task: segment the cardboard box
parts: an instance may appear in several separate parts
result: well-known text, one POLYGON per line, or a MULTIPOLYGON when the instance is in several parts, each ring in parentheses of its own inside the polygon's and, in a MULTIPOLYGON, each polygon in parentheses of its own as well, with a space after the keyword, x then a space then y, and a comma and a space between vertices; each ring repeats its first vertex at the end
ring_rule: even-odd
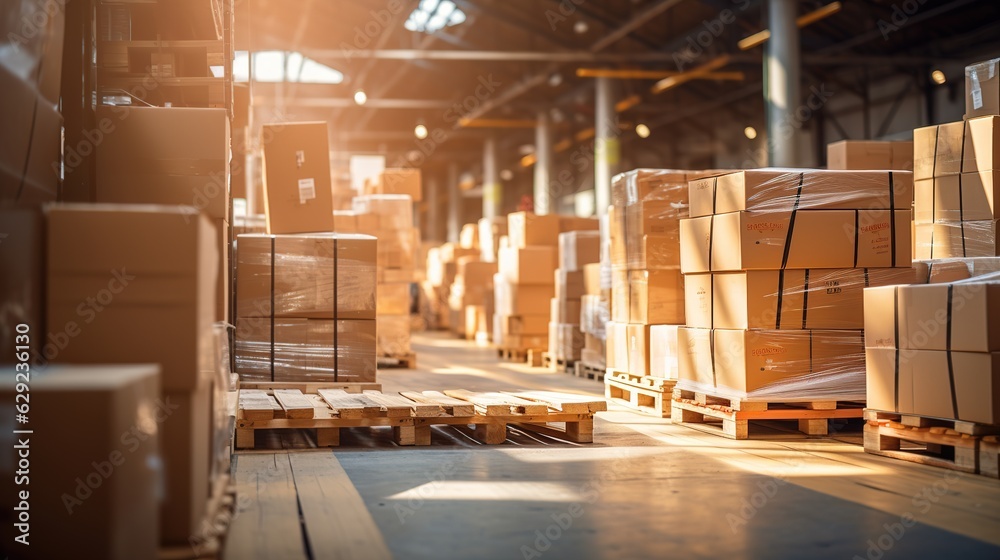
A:
POLYGON ((915 258, 925 260, 970 257, 991 257, 999 255, 996 240, 997 221, 966 221, 962 222, 940 222, 932 224, 915 224, 915 258))
POLYGON ((965 118, 970 119, 977 117, 1000 114, 1000 76, 998 76, 998 65, 1000 65, 1000 59, 992 59, 967 66, 965 71, 966 89, 966 109, 965 118))
POLYGON ((504 315, 514 315, 545 314, 550 308, 550 300, 554 295, 554 285, 538 285, 506 284, 506 291, 502 286, 498 288, 506 292, 497 301, 497 312, 504 315))
POLYGON ((650 326, 647 324, 630 324, 626 326, 628 361, 628 372, 634 375, 639 375, 644 376, 649 375, 650 369, 649 356, 650 358, 650 326))
POLYGON ((965 138, 965 123, 963 121, 914 129, 914 180, 918 180, 957 174, 962 172, 963 162, 963 150, 965 138))
POLYGON ((504 338, 508 348, 515 350, 544 350, 548 348, 548 334, 542 335, 510 335, 504 338))
POLYGON ((602 265, 598 263, 588 264, 583 267, 584 285, 584 290, 587 295, 600 295, 602 291, 601 272, 602 265))
POLYGON ((993 220, 1000 218, 995 207, 998 193, 1000 171, 967 173, 917 181, 915 185, 914 221, 919 224, 933 223, 937 221, 960 221, 993 220))
POLYGON ((501 315, 501 330, 503 334, 518 335, 542 335, 546 333, 550 315, 523 314, 514 316, 506 315, 501 315))
POLYGON ((267 233, 275 234, 319 232, 332 232, 335 228, 334 220, 327 123, 323 122, 287 123, 262 126, 262 166, 265 212, 267 223, 267 233))
POLYGON ((793 226, 790 212, 736 212, 683 220, 681 226, 681 270, 685 273, 721 271, 791 269, 808 268, 911 267, 910 213, 908 209, 895 211, 881 210, 814 210, 797 212, 793 226))
MULTIPOLYGON (((376 320, 342 320, 287 318, 239 317, 236 327, 235 350, 236 371, 243 379, 253 381, 335 381, 368 382, 375 380, 376 320)), ((379 337, 392 338, 395 333, 390 327, 398 326, 393 322, 397 316, 383 316, 378 319, 379 337)), ((406 336, 408 340, 409 316, 406 314, 406 336)))
POLYGON ((966 281, 950 284, 891 286, 866 289, 864 294, 865 310, 865 345, 869 348, 897 348, 913 350, 949 350, 963 352, 991 352, 1000 350, 1000 324, 990 318, 1000 317, 1000 285, 982 281, 966 281))
POLYGON ((410 312, 410 283, 386 283, 377 285, 376 316, 387 315, 408 315, 410 312))
POLYGON ((351 210, 334 210, 334 230, 338 233, 344 233, 355 234, 359 233, 358 216, 351 210))
POLYGON ((911 269, 828 269, 740 272, 690 275, 685 278, 686 302, 693 303, 686 311, 688 326, 707 328, 742 329, 864 329, 864 291, 866 287, 915 283, 916 279, 915 270, 911 269), (710 279, 712 286, 706 286, 710 279))
POLYGON ((556 343, 554 349, 556 359, 568 361, 576 361, 580 360, 582 351, 584 346, 584 337, 575 324, 555 324, 556 343))
POLYGON ((232 267, 231 259, 232 247, 230 242, 231 230, 229 223, 224 220, 212 219, 213 224, 216 234, 216 244, 219 249, 219 267, 216 285, 216 302, 215 321, 220 322, 230 322, 231 287, 232 283, 231 273, 232 267))
POLYGON ((525 248, 501 248, 499 254, 499 271, 509 281, 516 284, 531 285, 554 285, 553 271, 555 270, 556 250, 554 246, 532 246, 525 248))
POLYGON ((917 283, 941 284, 1000 272, 1000 257, 981 257, 979 258, 960 258, 944 260, 922 261, 914 261, 915 267, 921 266, 926 267, 925 281, 917 283))
POLYGON ((579 300, 586 292, 584 282, 584 273, 581 271, 569 272, 562 269, 556 269, 554 274, 555 286, 555 297, 562 300, 579 300))
POLYGON ((630 319, 630 323, 655 324, 684 324, 684 280, 679 270, 654 270, 652 271, 632 271, 628 272, 630 319))
POLYGON ((189 545, 192 537, 202 537, 211 484, 209 474, 212 461, 211 444, 213 432, 211 413, 213 389, 210 381, 191 392, 163 392, 163 411, 171 404, 176 407, 163 422, 159 424, 161 453, 165 485, 164 500, 160 506, 160 539, 162 543, 189 545))
POLYGON ((384 194, 407 195, 415 202, 422 201, 422 194, 421 173, 420 169, 404 168, 387 168, 371 182, 367 194, 384 194))
POLYGON ((995 425, 1000 423, 1000 354, 948 351, 921 351, 917 350, 900 352, 886 348, 867 348, 866 352, 868 408, 886 411, 995 425))
POLYGON ((627 248, 628 258, 627 264, 629 269, 662 269, 679 268, 680 261, 679 222, 677 228, 671 233, 667 235, 644 235, 637 239, 630 238, 627 248))
POLYGON ((557 247, 560 230, 560 217, 556 215, 538 215, 528 212, 521 211, 508 214, 508 234, 511 247, 522 248, 537 246, 557 247))
POLYGON ((474 339, 477 333, 487 331, 485 309, 483 305, 469 305, 464 308, 464 334, 467 339, 474 339))
POLYGON ((193 206, 213 219, 228 220, 230 201, 230 137, 229 120, 225 109, 174 107, 99 107, 97 120, 111 125, 96 146, 97 160, 96 202, 177 205, 193 206))
POLYGON ((236 315, 243 317, 278 317, 362 319, 374 319, 376 312, 376 264, 373 259, 376 252, 376 239, 369 236, 349 234, 321 233, 278 235, 256 234, 240 235, 237 239, 237 280, 236 315))
POLYGON ((478 223, 481 254, 482 260, 486 262, 494 262, 496 261, 500 243, 500 238, 507 235, 507 216, 499 216, 492 218, 481 218, 478 223))
POLYGON ((627 323, 613 321, 607 323, 607 339, 606 346, 607 350, 606 361, 608 368, 621 372, 629 372, 629 361, 627 323))
POLYGON ((600 234, 596 231, 571 231, 559 234, 559 255, 558 264, 559 268, 569 271, 581 271, 585 265, 599 262, 600 252, 600 234))
POLYGON ((557 323, 579 325, 581 317, 581 300, 577 299, 565 300, 553 297, 550 301, 550 320, 557 323))
POLYGON ((663 169, 634 169, 617 175, 612 179, 611 198, 611 203, 616 206, 624 206, 633 204, 644 199, 654 190, 660 188, 683 187, 692 177, 699 177, 709 172, 663 169))
MULTIPOLYGON (((15 338, 18 333, 14 330, 18 324, 25 324, 40 332, 44 331, 44 312, 43 308, 45 279, 44 265, 45 259, 45 222, 41 210, 28 208, 2 208, 0 212, 0 268, 10 273, 0 274, 0 301, 7 302, 0 323, 0 363, 15 363, 15 338)), ((42 352, 44 348, 40 339, 31 349, 31 361, 36 364, 46 359, 42 352)))
MULTIPOLYGON (((30 438, 30 478, 24 475, 24 485, 17 485, 15 449, 11 449, 3 471, 10 477, 0 502, 9 519, 0 532, 18 558, 45 559, 66 557, 69 549, 87 557, 120 560, 157 557, 159 513, 158 502, 163 473, 157 467, 161 445, 160 429, 174 421, 154 424, 167 410, 160 394, 158 365, 53 366, 31 379, 30 425, 33 435, 9 435, 9 445, 16 448, 16 438, 30 438), (19 491, 29 492, 30 512, 29 546, 22 546, 13 539, 22 533, 15 527, 19 491), (87 486, 85 480, 102 480, 97 490, 87 486), (98 468, 108 470, 113 476, 103 476, 98 468)), ((0 373, 0 393, 13 415, 15 398, 15 370, 11 366, 0 373)))
POLYGON ((608 218, 610 261, 611 267, 617 269, 627 269, 628 265, 627 238, 625 211, 625 207, 614 206, 609 209, 608 218))
MULTIPOLYGON (((366 195, 354 197, 352 201, 352 209, 357 214, 371 214, 378 217, 378 229, 388 235, 396 235, 403 239, 409 237, 409 233, 413 228, 413 201, 408 195, 366 195)), ((359 229, 363 225, 359 217, 359 229)), ((408 243, 412 245, 412 239, 408 239, 408 243)), ((476 250, 468 250, 471 255, 476 250)))
POLYGON ((599 227, 599 221, 597 218, 589 217, 559 216, 560 228, 560 233, 580 231, 598 231, 599 227))
POLYGON ((161 363, 164 391, 190 390, 201 385, 213 370, 211 360, 219 262, 216 232, 208 218, 191 207, 139 205, 63 204, 48 208, 47 327, 46 345, 40 352, 49 361, 63 363, 161 363))
POLYGON ((612 320, 619 322, 625 323, 629 322, 630 312, 630 295, 629 272, 626 270, 612 270, 611 304, 612 320))
POLYGON ((914 149, 913 142, 849 140, 838 141, 827 145, 827 167, 831 170, 912 170, 914 149))
POLYGON ((690 182, 690 217, 696 217, 750 210, 776 212, 799 210, 869 210, 909 209, 913 196, 913 174, 905 171, 839 171, 772 169, 742 171, 690 182))
POLYGON ((476 257, 465 257, 459 260, 458 275, 467 288, 472 288, 480 293, 491 285, 493 281, 493 277, 498 271, 498 267, 497 263, 474 260, 465 261, 464 259, 472 259, 476 257))
POLYGON ((682 326, 676 325, 651 325, 649 329, 649 376, 676 380, 678 376, 678 329, 682 326))
MULTIPOLYGON (((835 376, 855 374, 862 378, 865 368, 865 358, 862 333, 858 331, 838 330, 742 330, 712 329, 711 334, 713 340, 714 376, 710 365, 708 375, 687 369, 690 365, 704 363, 704 357, 681 360, 680 378, 706 383, 716 388, 743 394, 751 393, 778 382, 790 381, 809 376, 818 382, 818 376, 835 376)), ((704 329, 681 329, 677 346, 693 351, 704 347, 685 338, 687 331, 704 329)), ((844 396, 853 394, 846 387, 844 396)))
POLYGON ((966 121, 965 126, 964 150, 962 158, 962 172, 973 172, 990 171, 1000 168, 1000 116, 985 116, 966 121))

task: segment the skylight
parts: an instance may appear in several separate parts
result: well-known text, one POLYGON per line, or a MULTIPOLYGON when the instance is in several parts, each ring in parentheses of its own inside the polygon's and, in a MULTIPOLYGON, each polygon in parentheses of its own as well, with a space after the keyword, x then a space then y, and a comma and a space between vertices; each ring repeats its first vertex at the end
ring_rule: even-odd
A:
POLYGON ((465 21, 466 16, 455 4, 452 0, 421 0, 419 4, 404 23, 404 27, 410 31, 419 32, 433 33, 445 27, 456 25, 465 21))
MULTIPOLYGON (((285 51, 262 51, 253 53, 254 67, 253 78, 255 82, 290 82, 332 84, 338 84, 343 82, 344 77, 342 73, 330 67, 308 58, 297 52, 285 51)), ((249 78, 249 57, 247 51, 237 51, 234 58, 233 79, 237 82, 246 82, 249 78)))

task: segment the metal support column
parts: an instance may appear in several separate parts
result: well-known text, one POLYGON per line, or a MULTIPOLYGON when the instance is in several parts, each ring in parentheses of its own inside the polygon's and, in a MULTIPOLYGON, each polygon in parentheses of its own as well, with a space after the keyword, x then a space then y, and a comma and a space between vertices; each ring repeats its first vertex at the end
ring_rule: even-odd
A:
POLYGON ((617 115, 615 108, 613 81, 608 78, 600 77, 596 79, 595 142, 594 146, 595 152, 595 200, 597 215, 604 215, 607 211, 610 201, 611 179, 616 172, 620 159, 619 129, 617 123, 617 115))
POLYGON ((427 206, 426 218, 424 232, 425 237, 428 241, 437 242, 441 241, 439 233, 441 229, 439 226, 440 222, 440 214, 438 190, 438 181, 437 176, 428 174, 426 180, 424 196, 427 206))
POLYGON ((544 215, 549 213, 550 203, 549 199, 552 152, 552 138, 550 120, 546 111, 540 111, 537 118, 535 148, 534 189, 533 188, 534 198, 533 205, 535 214, 544 215))
POLYGON ((765 96, 768 121, 768 146, 770 166, 794 167, 799 164, 797 156, 799 129, 804 123, 797 121, 796 113, 801 104, 800 82, 801 68, 799 30, 796 22, 799 2, 795 0, 768 0, 768 26, 772 35, 766 46, 766 52, 764 60, 766 81, 765 96))
POLYGON ((491 136, 486 139, 484 143, 483 170, 483 179, 482 184, 483 192, 482 205, 483 217, 491 219, 498 216, 502 198, 502 187, 499 180, 496 159, 496 144, 495 139, 491 136))
POLYGON ((461 203, 462 194, 459 187, 459 177, 457 165, 449 162, 447 176, 448 206, 447 233, 447 242, 457 243, 459 239, 461 225, 460 221, 461 203))

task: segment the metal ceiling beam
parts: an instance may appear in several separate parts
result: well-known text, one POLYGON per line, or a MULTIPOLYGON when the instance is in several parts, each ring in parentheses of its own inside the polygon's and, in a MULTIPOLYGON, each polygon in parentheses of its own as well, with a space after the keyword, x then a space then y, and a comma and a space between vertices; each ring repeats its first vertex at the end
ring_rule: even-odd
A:
MULTIPOLYGON (((292 107, 337 109, 349 108, 368 109, 441 110, 453 107, 453 102, 440 100, 426 99, 386 99, 382 98, 370 99, 362 106, 355 103, 353 99, 334 97, 298 97, 284 100, 284 105, 292 107)), ((265 106, 276 103, 277 99, 272 97, 259 95, 254 97, 254 106, 265 106)))
POLYGON ((311 49, 306 52, 309 56, 323 60, 354 59, 373 59, 411 61, 420 60, 449 61, 525 62, 559 62, 564 63, 587 62, 673 62, 674 58, 672 53, 658 52, 643 52, 623 54, 605 54, 589 51, 510 51, 488 50, 432 50, 410 49, 384 49, 354 50, 350 51, 337 49, 311 49))
POLYGON ((594 53, 600 51, 617 42, 652 19, 684 1, 682 0, 662 0, 651 5, 628 21, 623 24, 600 39, 591 46, 589 50, 594 53))
MULTIPOLYGON (((884 38, 883 32, 880 27, 878 27, 869 32, 820 50, 819 53, 824 54, 833 54, 845 51, 879 38, 884 38)), ((956 0, 952 2, 932 9, 919 12, 909 17, 906 21, 905 25, 910 26, 946 13, 960 7, 980 1, 981 0, 956 0)))

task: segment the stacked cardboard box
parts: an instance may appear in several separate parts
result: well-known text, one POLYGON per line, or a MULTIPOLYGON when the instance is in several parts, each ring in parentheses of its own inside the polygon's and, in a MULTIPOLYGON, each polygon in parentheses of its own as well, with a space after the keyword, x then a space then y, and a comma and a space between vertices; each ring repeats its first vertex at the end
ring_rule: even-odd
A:
POLYGON ((1000 116, 983 116, 964 121, 923 128, 914 131, 914 187, 915 254, 918 259, 995 256, 999 254, 996 235, 1000 211, 997 207, 1000 178, 1000 116))
MULTIPOLYGON (((96 204, 64 204, 48 209, 47 302, 47 333, 42 354, 47 362, 65 364, 160 364, 159 398, 171 407, 162 412, 170 417, 151 430, 158 432, 165 485, 159 518, 160 542, 186 545, 191 537, 200 535, 212 484, 212 410, 217 392, 228 390, 217 382, 213 322, 216 302, 219 253, 217 234, 209 218, 192 207, 96 204)), ((117 441, 123 430, 104 434, 117 441)))
POLYGON ((584 294, 581 298, 580 330, 583 335, 583 347, 580 353, 580 360, 586 365, 594 369, 603 370, 606 366, 606 346, 607 334, 606 325, 610 318, 610 290, 603 289, 601 283, 601 263, 584 264, 583 271, 584 294))
POLYGON ((452 325, 449 303, 451 288, 458 274, 458 259, 469 256, 477 256, 478 250, 460 248, 457 244, 448 242, 428 251, 426 269, 426 279, 422 288, 426 296, 428 313, 427 324, 436 329, 449 329, 452 325))
POLYGON ((527 212, 517 212, 508 215, 508 246, 501 245, 498 252, 498 273, 494 279, 495 314, 494 336, 502 341, 503 348, 520 351, 548 348, 548 325, 550 313, 550 301, 555 294, 554 272, 556 268, 556 255, 560 230, 560 217, 553 215, 537 215, 527 212))
POLYGON ((827 400, 864 400, 863 295, 864 287, 914 283, 915 275, 910 256, 910 209, 912 178, 910 172, 779 170, 775 169, 738 172, 690 182, 691 217, 681 223, 681 267, 685 277, 687 326, 678 330, 680 388, 735 398, 762 398, 773 401, 812 397, 827 400))
POLYGON ((410 341, 411 327, 410 310, 411 306, 410 289, 414 276, 416 250, 419 240, 413 225, 413 202, 409 195, 380 194, 354 197, 353 208, 359 233, 370 235, 378 239, 377 257, 378 311, 378 338, 377 350, 379 355, 393 357, 411 353, 410 341))
POLYGON ((481 250, 481 257, 484 262, 496 262, 501 238, 507 235, 507 216, 502 216, 493 218, 483 218, 478 221, 479 233, 479 242, 481 250))
POLYGON ((304 123, 284 123, 264 126, 261 139, 262 146, 263 188, 267 233, 274 234, 320 232, 334 232, 333 197, 331 181, 327 122, 309 122, 304 123))
POLYGON ((380 304, 376 306, 376 241, 373 237, 354 234, 317 233, 280 235, 248 234, 237 237, 237 279, 235 356, 236 370, 244 380, 259 381, 302 382, 309 381, 370 382, 375 380, 376 316, 380 304))
POLYGON ((457 274, 451 286, 449 300, 449 306, 452 316, 452 331, 458 336, 468 339, 474 339, 480 330, 485 331, 486 314, 485 301, 487 292, 491 290, 493 278, 497 271, 497 263, 482 262, 475 254, 458 258, 457 266, 457 274))
POLYGON ((419 169, 403 168, 389 168, 365 182, 365 194, 384 194, 407 195, 415 202, 422 201, 422 192, 421 173, 419 169))
POLYGON ((575 362, 582 358, 581 354, 585 344, 585 337, 581 328, 582 314, 582 298, 587 293, 585 271, 586 265, 596 265, 599 259, 600 249, 600 236, 598 231, 570 231, 559 234, 558 259, 559 268, 554 272, 555 296, 550 303, 550 319, 548 331, 549 342, 548 351, 553 359, 568 362, 575 362))
POLYGON ((913 142, 907 141, 876 141, 844 140, 827 145, 827 168, 833 170, 913 170, 913 161, 914 149, 913 142))
POLYGON ((680 270, 680 253, 679 236, 680 220, 688 215, 688 193, 687 182, 690 178, 702 176, 705 172, 645 169, 637 169, 614 177, 612 184, 612 206, 609 211, 611 278, 611 321, 607 327, 607 368, 642 376, 651 375, 650 357, 651 325, 679 325, 684 323, 684 285, 680 270))

